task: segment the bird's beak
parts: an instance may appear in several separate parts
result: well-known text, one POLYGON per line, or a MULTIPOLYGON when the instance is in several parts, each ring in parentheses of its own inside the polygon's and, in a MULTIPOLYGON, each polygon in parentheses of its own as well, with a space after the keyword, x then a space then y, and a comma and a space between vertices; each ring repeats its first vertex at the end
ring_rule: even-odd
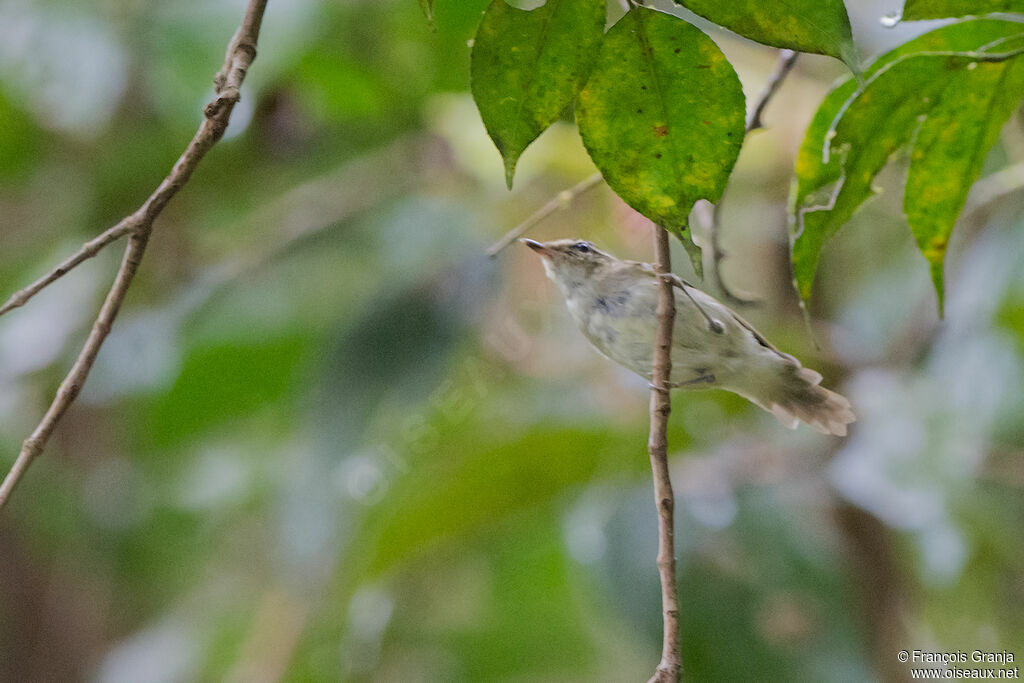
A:
POLYGON ((531 239, 523 239, 518 240, 536 252, 543 256, 547 255, 548 249, 544 244, 531 239))

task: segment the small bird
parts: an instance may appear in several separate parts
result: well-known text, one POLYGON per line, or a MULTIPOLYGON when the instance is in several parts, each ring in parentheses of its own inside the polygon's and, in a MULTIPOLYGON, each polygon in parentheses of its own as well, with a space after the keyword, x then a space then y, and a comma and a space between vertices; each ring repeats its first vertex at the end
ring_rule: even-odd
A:
POLYGON ((657 325, 658 280, 663 276, 674 286, 676 310, 672 346, 670 388, 702 389, 716 387, 739 394, 774 415, 784 425, 793 429, 799 419, 822 433, 843 436, 855 418, 848 399, 819 385, 823 377, 772 345, 748 323, 722 303, 671 274, 659 275, 650 264, 621 260, 596 248, 590 241, 565 239, 543 243, 523 238, 522 242, 541 256, 548 277, 559 287, 570 313, 588 340, 605 356, 651 381, 657 325))

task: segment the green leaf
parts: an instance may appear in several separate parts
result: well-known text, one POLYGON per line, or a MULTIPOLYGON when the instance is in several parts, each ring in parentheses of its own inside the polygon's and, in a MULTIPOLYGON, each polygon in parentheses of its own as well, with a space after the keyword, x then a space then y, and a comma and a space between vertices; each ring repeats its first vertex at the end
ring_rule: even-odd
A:
MULTIPOLYGON (((827 164, 822 160, 826 135, 845 104, 857 91, 858 83, 851 77, 847 77, 838 83, 822 102, 807 131, 796 160, 796 181, 792 202, 793 207, 801 207, 813 200, 818 191, 839 179, 842 173, 838 157, 832 156, 827 164)), ((907 55, 923 52, 948 51, 967 51, 991 41, 1011 36, 1022 30, 1020 25, 1004 21, 988 20, 978 20, 958 23, 927 33, 896 48, 876 59, 865 71, 865 78, 871 78, 882 68, 907 55)))
MULTIPOLYGON (((550 503, 570 488, 601 477, 630 471, 643 472, 643 460, 628 457, 637 452, 637 443, 631 435, 601 428, 567 430, 544 426, 496 445, 482 448, 477 434, 445 434, 448 456, 411 463, 412 472, 396 482, 386 502, 371 509, 361 528, 361 535, 352 540, 347 580, 354 584, 368 577, 374 577, 444 541, 463 536, 534 507, 550 503)), ((673 445, 686 441, 684 434, 673 432, 673 445)))
POLYGON ((908 21, 982 15, 990 13, 1003 12, 1024 12, 1024 0, 906 0, 903 11, 902 20, 908 21))
POLYGON ((507 185, 511 188, 516 164, 521 154, 570 104, 583 83, 601 41, 605 18, 605 3, 601 0, 548 0, 544 6, 532 11, 524 11, 511 7, 503 0, 493 0, 481 21, 474 43, 471 58, 471 91, 487 130, 504 160, 507 185))
POLYGON ((1021 33, 1022 25, 1009 21, 979 20, 960 23, 938 29, 907 43, 877 59, 866 71, 866 84, 861 89, 851 78, 840 84, 824 99, 809 128, 797 159, 795 184, 791 204, 795 235, 793 250, 795 285, 802 299, 809 299, 821 249, 827 240, 852 217, 861 204, 873 194, 871 183, 893 153, 909 141, 942 99, 946 88, 959 79, 976 60, 968 56, 968 52, 1021 33))
POLYGON ((304 376, 304 364, 308 357, 310 341, 306 336, 294 335, 246 343, 239 341, 195 348, 186 358, 177 382, 167 394, 154 397, 150 404, 142 407, 148 416, 148 422, 141 430, 145 443, 160 448, 177 447, 215 428, 238 421, 273 406, 283 405, 296 385, 300 384, 304 376))
POLYGON ((29 116, 16 107, 0 91, 0 178, 6 179, 25 175, 39 159, 40 142, 44 139, 29 116))
POLYGON ((686 241, 688 215, 697 199, 705 198, 713 202, 720 199, 744 138, 745 99, 737 75, 715 43, 695 27, 677 17, 651 10, 634 7, 614 25, 606 36, 589 82, 579 96, 577 106, 578 129, 588 152, 610 186, 630 206, 686 241))
MULTIPOLYGON (((796 209, 797 235, 793 248, 794 273, 798 290, 802 298, 809 299, 820 253, 825 241, 835 233, 873 193, 871 183, 893 154, 912 136, 920 115, 928 110, 929 100, 941 92, 941 83, 946 67, 942 60, 928 57, 907 56, 904 61, 892 64, 887 76, 869 79, 866 88, 844 103, 847 108, 826 124, 824 137, 832 142, 818 149, 818 158, 808 164, 817 172, 806 180, 807 188, 799 191, 809 199, 813 196, 819 203, 805 202, 796 209), (831 182, 835 190, 821 196, 809 194, 811 187, 828 190, 831 182)), ((803 182, 801 163, 805 159, 798 159, 797 180, 803 182)), ((816 117, 812 125, 820 124, 826 117, 816 117)), ((827 97, 824 104, 832 104, 827 97)))
POLYGON ((858 70, 856 53, 847 11, 842 0, 777 0, 771 3, 760 0, 673 0, 696 14, 752 40, 771 46, 831 56, 843 60, 854 72, 858 70))
POLYGON ((944 296, 943 266, 948 242, 957 218, 965 203, 971 186, 979 176, 987 154, 996 141, 1004 124, 1019 104, 1024 90, 1024 59, 997 63, 978 63, 973 70, 965 70, 949 84, 942 98, 929 114, 917 135, 907 180, 904 205, 905 213, 919 247, 929 263, 941 310, 944 296))

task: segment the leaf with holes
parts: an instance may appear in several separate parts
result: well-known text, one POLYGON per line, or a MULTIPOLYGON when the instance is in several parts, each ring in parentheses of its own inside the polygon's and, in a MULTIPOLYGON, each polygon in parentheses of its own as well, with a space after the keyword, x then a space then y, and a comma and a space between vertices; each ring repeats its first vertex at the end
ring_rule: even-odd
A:
MULTIPOLYGON (((791 210, 828 199, 819 196, 824 187, 830 195, 829 186, 839 180, 842 173, 838 157, 832 155, 828 163, 823 162, 826 135, 845 104, 857 91, 857 83, 851 76, 839 83, 823 100, 808 129, 798 154, 795 171, 797 181, 791 201, 791 210)), ((865 77, 870 79, 881 69, 901 57, 914 53, 944 51, 967 51, 991 41, 1010 37, 1023 29, 1020 25, 994 20, 978 20, 958 23, 925 34, 898 47, 878 58, 866 68, 865 77)))
POLYGON ((956 221, 965 203, 971 186, 979 176, 987 154, 996 141, 1004 124, 1019 104, 1024 94, 1024 58, 998 63, 978 63, 973 70, 965 70, 949 83, 943 96, 930 113, 917 134, 907 179, 904 204, 906 216, 919 247, 929 263, 941 310, 944 297, 943 268, 947 245, 956 221))
POLYGON ((511 188, 516 165, 522 153, 571 103, 586 77, 590 65, 600 45, 605 19, 605 4, 603 0, 548 0, 545 5, 530 12, 510 7, 505 0, 493 0, 480 23, 471 54, 471 90, 488 133, 503 157, 507 184, 511 188))
POLYGON ((909 21, 970 16, 978 16, 991 13, 1006 12, 1024 12, 1024 0, 906 0, 902 16, 903 20, 909 21))
POLYGON ((689 213, 696 200, 703 198, 714 202, 720 198, 743 141, 745 101, 737 75, 715 43, 695 27, 676 17, 652 10, 634 7, 607 33, 591 77, 578 99, 577 116, 580 133, 588 152, 610 186, 628 205, 685 240, 689 213))
POLYGON ((673 0, 696 14, 754 41, 772 46, 826 55, 840 59, 857 72, 857 59, 848 15, 843 0, 776 0, 772 2, 755 0, 673 0))
MULTIPOLYGON (((795 189, 791 202, 794 226, 793 263, 796 288, 804 300, 809 298, 822 246, 873 193, 871 183, 893 153, 911 140, 920 127, 924 133, 931 127, 949 126, 949 115, 943 121, 943 103, 959 96, 956 88, 987 87, 974 79, 980 65, 972 51, 988 46, 996 53, 1010 45, 1004 41, 1023 33, 1020 23, 979 19, 944 27, 915 39, 876 60, 866 71, 866 85, 861 89, 851 80, 841 84, 826 97, 810 126, 797 159, 795 189), (937 122, 928 124, 933 115, 937 122)), ((951 203, 928 217, 934 227, 919 231, 932 237, 944 228, 936 227, 953 213, 953 218, 963 205, 955 201, 956 192, 965 192, 977 174, 971 162, 958 171, 954 169, 946 189, 957 187, 951 203)), ((975 146, 981 146, 987 133, 973 136, 975 146)), ((927 152, 914 163, 922 164, 927 152)), ((965 125, 982 125, 976 120, 965 125)))

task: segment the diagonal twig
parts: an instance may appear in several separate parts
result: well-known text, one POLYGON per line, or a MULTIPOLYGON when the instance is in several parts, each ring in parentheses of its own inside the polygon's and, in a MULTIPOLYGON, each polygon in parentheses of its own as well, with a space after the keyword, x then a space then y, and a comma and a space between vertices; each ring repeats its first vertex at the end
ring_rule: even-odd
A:
MULTIPOLYGON (((676 564, 674 546, 674 495, 669 473, 667 454, 667 428, 671 405, 670 395, 671 353, 675 314, 673 284, 666 278, 658 277, 659 291, 657 309, 658 326, 652 368, 650 406, 650 427, 648 449, 651 462, 655 497, 658 512, 659 546, 657 561, 662 591, 663 623, 663 641, 662 658, 654 674, 648 683, 677 683, 682 675, 679 608, 676 580, 676 564)), ((660 226, 655 226, 655 253, 654 270, 660 274, 671 273, 670 247, 668 232, 660 226)))
POLYGON ((746 123, 746 134, 764 127, 762 117, 765 110, 796 63, 799 53, 793 50, 783 49, 779 53, 776 67, 749 116, 746 123))
POLYGON ((33 295, 77 265, 123 235, 131 235, 118 271, 86 341, 68 374, 62 382, 50 406, 31 435, 25 440, 14 464, 0 486, 0 509, 4 506, 31 463, 43 450, 59 421, 78 395, 110 330, 139 267, 156 219, 168 203, 187 182, 199 162, 224 134, 233 108, 240 98, 239 89, 256 54, 256 45, 267 0, 250 0, 241 24, 229 44, 223 65, 215 77, 216 98, 205 107, 203 120, 197 132, 168 175, 139 209, 89 243, 49 274, 13 297, 0 312, 21 305, 33 295))
MULTIPOLYGON (((763 116, 765 110, 795 65, 799 53, 791 50, 780 50, 776 67, 747 118, 745 132, 748 134, 764 127, 763 116)), ((722 248, 720 239, 721 227, 721 200, 710 211, 698 212, 697 216, 702 220, 709 236, 712 266, 716 281, 724 296, 734 304, 749 304, 753 302, 734 293, 725 283, 721 274, 721 264, 727 254, 722 248)))
POLYGON ((0 308, 0 315, 22 306, 43 289, 62 277, 84 261, 93 257, 106 247, 132 231, 132 222, 126 218, 86 243, 74 254, 63 261, 50 272, 30 285, 14 293, 0 308))
POLYGON ((530 229, 552 214, 559 210, 568 208, 577 197, 594 187, 602 181, 602 175, 598 172, 581 181, 574 186, 561 192, 525 220, 510 230, 486 251, 487 255, 493 257, 512 243, 530 229))

